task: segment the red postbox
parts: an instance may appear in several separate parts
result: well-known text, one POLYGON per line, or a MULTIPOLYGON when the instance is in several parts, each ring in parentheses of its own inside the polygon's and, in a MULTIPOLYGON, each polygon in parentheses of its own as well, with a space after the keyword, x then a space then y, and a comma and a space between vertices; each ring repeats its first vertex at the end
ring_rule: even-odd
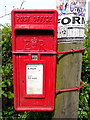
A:
POLYGON ((52 111, 54 108, 55 95, 56 89, 55 87, 56 81, 55 82, 56 76, 56 58, 57 30, 57 19, 58 15, 56 11, 54 10, 13 10, 12 13, 12 48, 13 64, 13 68, 14 88, 14 106, 16 110, 21 111, 52 111))

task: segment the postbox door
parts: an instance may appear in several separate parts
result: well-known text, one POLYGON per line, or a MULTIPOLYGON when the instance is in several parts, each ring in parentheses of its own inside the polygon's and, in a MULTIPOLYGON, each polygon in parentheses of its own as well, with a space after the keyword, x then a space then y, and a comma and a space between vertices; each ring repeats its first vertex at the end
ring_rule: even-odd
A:
POLYGON ((19 80, 18 82, 20 90, 19 97, 19 108, 23 110, 27 109, 28 110, 46 110, 53 110, 54 108, 55 89, 55 72, 56 56, 54 55, 37 55, 37 60, 31 60, 33 59, 32 55, 20 55, 18 61, 19 59, 19 80))
MULTIPOLYGON (((45 63, 44 61, 36 60, 31 60, 34 55, 28 54, 29 55, 19 56, 19 68, 21 68, 20 71, 20 90, 21 88, 20 92, 21 97, 28 98, 41 98, 45 97, 44 88, 44 83, 45 79, 44 81, 45 74, 44 76, 45 67, 45 63), (21 91, 22 89, 25 91, 21 91)), ((37 60, 39 55, 35 55, 37 56, 37 60)))

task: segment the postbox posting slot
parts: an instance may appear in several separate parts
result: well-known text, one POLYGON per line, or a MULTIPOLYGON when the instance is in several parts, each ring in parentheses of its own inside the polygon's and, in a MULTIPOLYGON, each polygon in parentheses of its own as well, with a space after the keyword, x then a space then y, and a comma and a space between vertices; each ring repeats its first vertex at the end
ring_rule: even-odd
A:
POLYGON ((20 29, 22 30, 15 30, 16 37, 16 41, 14 41, 15 47, 14 49, 16 49, 12 52, 14 52, 14 51, 18 53, 23 52, 21 53, 26 52, 26 53, 28 52, 32 52, 32 53, 36 52, 34 53, 41 52, 54 52, 56 49, 54 45, 55 44, 56 44, 54 40, 53 41, 54 37, 54 30, 24 30, 20 29))

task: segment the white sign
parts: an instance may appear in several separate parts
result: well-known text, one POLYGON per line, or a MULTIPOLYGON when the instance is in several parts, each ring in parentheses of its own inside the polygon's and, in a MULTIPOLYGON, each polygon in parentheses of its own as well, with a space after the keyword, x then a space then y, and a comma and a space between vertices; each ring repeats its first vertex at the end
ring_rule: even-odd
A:
POLYGON ((43 94, 43 64, 27 64, 26 67, 26 94, 43 94))
POLYGON ((81 16, 71 15, 61 15, 63 16, 58 16, 58 25, 61 26, 66 26, 67 25, 73 27, 79 27, 77 26, 82 27, 86 27, 84 26, 85 24, 85 17, 81 16))
POLYGON ((72 38, 70 37, 74 38, 76 37, 79 38, 84 38, 84 32, 85 18, 81 16, 76 16, 72 15, 74 16, 66 15, 61 15, 63 16, 58 16, 58 38, 72 38))
POLYGON ((58 12, 58 43, 61 42, 72 42, 70 43, 75 42, 82 42, 85 35, 84 36, 84 31, 85 25, 84 27, 85 21, 85 15, 86 7, 85 9, 86 1, 87 0, 56 0, 56 8, 58 12), (68 40, 65 40, 66 39, 68 40))
POLYGON ((63 27, 58 27, 58 38, 76 38, 74 37, 78 38, 76 37, 80 38, 83 38, 84 36, 84 28, 72 27, 66 27, 68 26, 65 27, 61 26, 63 27))

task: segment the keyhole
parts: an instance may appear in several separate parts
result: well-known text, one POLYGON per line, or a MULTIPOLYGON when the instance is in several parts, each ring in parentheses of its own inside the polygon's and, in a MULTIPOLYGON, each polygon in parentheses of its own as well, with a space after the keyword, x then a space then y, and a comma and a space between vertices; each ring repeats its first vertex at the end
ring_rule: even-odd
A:
POLYGON ((24 80, 22 80, 22 83, 24 83, 24 80))

